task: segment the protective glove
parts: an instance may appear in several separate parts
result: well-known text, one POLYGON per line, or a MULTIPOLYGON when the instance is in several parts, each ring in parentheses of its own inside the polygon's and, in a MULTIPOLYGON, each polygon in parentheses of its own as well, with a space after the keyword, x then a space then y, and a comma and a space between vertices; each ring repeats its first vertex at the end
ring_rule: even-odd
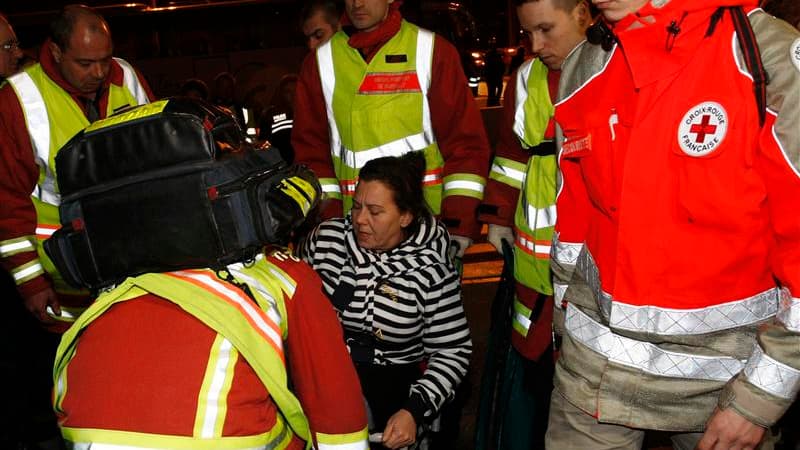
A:
POLYGON ((515 240, 512 228, 510 227, 494 224, 488 224, 488 228, 487 241, 495 247, 498 253, 503 254, 502 240, 506 240, 509 246, 513 247, 515 240))
POLYGON ((472 243, 472 239, 462 236, 456 235, 452 235, 448 253, 451 260, 455 263, 460 262, 464 254, 467 249, 472 243))

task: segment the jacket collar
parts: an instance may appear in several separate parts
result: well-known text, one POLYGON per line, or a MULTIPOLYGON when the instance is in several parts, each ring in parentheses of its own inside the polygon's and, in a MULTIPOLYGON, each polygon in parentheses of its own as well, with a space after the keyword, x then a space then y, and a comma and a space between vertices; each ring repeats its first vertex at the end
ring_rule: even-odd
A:
POLYGON ((712 15, 719 7, 730 6, 741 6, 748 8, 756 5, 756 0, 671 0, 666 3, 651 1, 634 14, 630 14, 612 26, 632 74, 635 87, 639 88, 672 76, 688 64, 694 56, 698 47, 702 45, 712 15))

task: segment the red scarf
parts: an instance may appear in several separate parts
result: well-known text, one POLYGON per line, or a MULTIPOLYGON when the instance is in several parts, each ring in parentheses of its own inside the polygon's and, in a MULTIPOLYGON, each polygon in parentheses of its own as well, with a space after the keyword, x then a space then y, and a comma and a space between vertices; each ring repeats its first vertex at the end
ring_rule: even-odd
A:
MULTIPOLYGON (((353 48, 358 49, 368 64, 378 50, 395 35, 399 32, 402 20, 402 16, 399 10, 402 3, 400 0, 396 0, 389 5, 389 10, 386 19, 378 25, 378 27, 371 31, 365 32, 358 31, 349 38, 348 44, 353 48)), ((342 26, 352 25, 349 19, 345 13, 342 18, 342 26)))

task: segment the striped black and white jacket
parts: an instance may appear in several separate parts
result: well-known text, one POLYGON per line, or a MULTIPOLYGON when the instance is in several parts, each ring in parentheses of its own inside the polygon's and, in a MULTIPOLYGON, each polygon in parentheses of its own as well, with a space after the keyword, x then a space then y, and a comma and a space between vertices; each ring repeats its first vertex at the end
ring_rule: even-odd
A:
POLYGON ((381 365, 406 364, 427 360, 427 367, 420 378, 411 387, 411 394, 407 406, 415 417, 420 413, 426 417, 434 416, 466 374, 471 353, 471 340, 461 298, 460 276, 446 255, 450 239, 444 226, 431 217, 420 225, 419 230, 391 251, 376 252, 358 247, 349 217, 329 220, 320 224, 299 248, 299 253, 320 275, 326 292, 336 308, 346 333, 364 333, 375 337, 375 350, 372 363, 381 365), (347 299, 335 298, 337 292, 352 292, 347 299))

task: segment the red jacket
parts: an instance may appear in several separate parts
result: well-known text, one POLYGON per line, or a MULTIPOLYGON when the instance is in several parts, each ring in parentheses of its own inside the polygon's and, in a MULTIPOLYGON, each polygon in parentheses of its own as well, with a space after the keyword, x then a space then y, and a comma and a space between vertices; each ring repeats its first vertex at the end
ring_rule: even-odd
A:
MULTIPOLYGON (((443 178, 452 173, 470 173, 487 177, 490 151, 482 120, 467 84, 457 51, 448 41, 437 35, 434 44, 432 78, 428 99, 430 104, 431 119, 438 146, 444 158, 444 169, 443 178)), ((330 152, 329 127, 315 52, 305 58, 301 71, 295 98, 295 119, 291 137, 296 162, 306 164, 321 178, 335 178, 330 152)), ((441 218, 450 225, 451 234, 475 238, 480 231, 475 213, 480 201, 474 198, 462 196, 452 196, 443 200, 441 218)), ((336 200, 334 206, 323 213, 327 219, 342 215, 341 203, 336 200)), ((374 54, 395 32, 387 34, 380 44, 370 49, 369 55, 374 54)), ((380 27, 388 26, 386 21, 380 27)))
MULTIPOLYGON (((624 422, 636 416, 631 426, 661 426, 658 417, 667 418, 669 403, 638 404, 625 411, 607 406, 614 402, 580 397, 580 383, 567 372, 576 369, 597 392, 625 392, 625 386, 603 387, 624 379, 632 365, 644 372, 639 398, 656 399, 669 389, 672 404, 711 402, 732 392, 737 410, 754 422, 769 426, 791 401, 800 385, 800 235, 800 127, 800 72, 792 59, 800 45, 798 32, 757 11, 750 16, 770 82, 767 88, 766 124, 760 126, 753 81, 738 55, 739 47, 730 13, 725 11, 712 33, 707 32, 716 8, 741 3, 750 11, 756 2, 721 0, 672 0, 659 9, 648 4, 614 26, 619 44, 609 56, 595 57, 586 43, 564 64, 556 117, 565 137, 559 158, 563 181, 558 199, 557 239, 553 261, 556 283, 564 283, 566 314, 566 328, 578 345, 563 350, 560 364, 571 368, 556 375, 556 386, 575 404, 608 420, 624 422), (688 360, 700 354, 699 365, 718 359, 731 364, 720 373, 685 370, 689 365, 657 365, 655 356, 677 352, 688 360), (608 357, 601 374, 593 372, 584 352, 587 347, 608 357), (695 390, 688 380, 714 380, 695 390), (591 338, 601 334, 611 346, 591 338), (576 354, 583 362, 570 366, 576 354)), ((687 427, 704 423, 711 410, 685 412, 687 427)))
MULTIPOLYGON (((174 304, 150 293, 113 306, 85 328, 78 341, 75 354, 67 366, 65 395, 61 403, 60 427, 110 430, 174 436, 193 436, 201 386, 206 375, 210 349, 218 333, 174 304)), ((292 383, 291 388, 300 401, 314 437, 318 433, 337 435, 359 432, 366 429, 366 416, 358 379, 345 346, 340 325, 328 300, 323 293, 320 279, 307 264, 279 255, 266 258, 298 283, 292 297, 285 296, 286 315, 282 318, 288 329, 288 336, 284 337, 287 368, 292 383)), ((275 426, 277 409, 267 390, 247 361, 240 356, 235 364, 222 431, 223 437, 260 435, 275 426)), ((304 443, 294 436, 288 448, 301 449, 304 443)))
MULTIPOLYGON (((39 177, 39 168, 35 162, 33 149, 23 113, 16 94, 10 84, 5 84, 0 90, 0 160, 0 173, 4 174, 0 179, 0 242, 24 236, 34 235, 37 223, 35 210, 30 198, 39 177)), ((41 46, 40 62, 46 74, 57 84, 70 94, 81 109, 85 111, 85 106, 78 91, 64 80, 55 64, 47 43, 41 46)), ((110 72, 104 84, 97 108, 103 119, 107 107, 108 95, 108 86, 112 83, 119 86, 123 85, 123 70, 113 59, 110 72)), ((14 254, 7 258, 0 258, 0 263, 7 271, 38 258, 35 251, 14 254)), ((24 298, 43 290, 51 284, 43 275, 17 286, 24 298)), ((143 77, 137 73, 140 83, 144 86, 151 101, 155 98, 143 77)))

